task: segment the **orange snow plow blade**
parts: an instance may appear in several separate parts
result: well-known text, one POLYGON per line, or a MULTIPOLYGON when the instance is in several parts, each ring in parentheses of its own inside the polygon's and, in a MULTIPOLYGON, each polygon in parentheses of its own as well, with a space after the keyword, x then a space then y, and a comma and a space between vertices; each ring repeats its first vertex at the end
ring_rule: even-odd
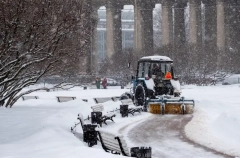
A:
POLYGON ((149 103, 148 101, 148 105, 150 113, 157 114, 192 114, 194 109, 194 101, 192 100, 186 100, 179 98, 181 99, 161 99, 163 100, 155 99, 151 99, 149 103))

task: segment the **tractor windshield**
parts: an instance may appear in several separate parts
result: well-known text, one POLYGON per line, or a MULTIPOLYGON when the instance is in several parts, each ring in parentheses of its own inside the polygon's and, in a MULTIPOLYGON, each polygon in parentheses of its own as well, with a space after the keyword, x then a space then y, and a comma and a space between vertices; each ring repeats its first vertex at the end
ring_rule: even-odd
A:
POLYGON ((164 78, 167 72, 169 72, 173 75, 172 63, 168 62, 163 62, 159 63, 152 63, 151 65, 152 69, 151 67, 152 73, 150 74, 154 75, 161 76, 159 77, 164 78))
POLYGON ((138 67, 138 75, 137 73, 138 78, 143 78, 148 77, 152 78, 152 75, 159 76, 162 78, 164 78, 167 72, 170 72, 172 76, 173 75, 173 71, 172 64, 171 62, 139 62, 138 67))

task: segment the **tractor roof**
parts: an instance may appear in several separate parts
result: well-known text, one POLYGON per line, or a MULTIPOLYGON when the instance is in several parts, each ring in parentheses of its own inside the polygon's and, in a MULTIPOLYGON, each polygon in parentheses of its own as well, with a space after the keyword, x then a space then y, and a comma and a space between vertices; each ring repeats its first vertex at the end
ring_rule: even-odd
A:
POLYGON ((145 60, 150 61, 167 61, 172 62, 172 59, 168 58, 170 57, 165 56, 161 56, 155 55, 157 56, 146 56, 141 58, 140 61, 147 61, 145 60))

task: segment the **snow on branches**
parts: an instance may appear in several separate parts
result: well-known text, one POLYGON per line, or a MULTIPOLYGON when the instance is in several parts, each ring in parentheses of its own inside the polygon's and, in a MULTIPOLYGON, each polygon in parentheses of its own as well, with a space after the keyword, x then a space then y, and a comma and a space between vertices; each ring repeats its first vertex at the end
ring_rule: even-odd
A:
MULTIPOLYGON (((63 73, 66 67, 67 71, 76 70, 76 60, 73 66, 71 59, 77 60, 81 55, 81 48, 76 46, 78 45, 75 34, 81 32, 85 31, 83 27, 79 27, 80 24, 82 26, 89 20, 88 11, 82 9, 86 0, 45 0, 41 1, 23 0, 8 0, 4 1, 0 1, 0 51, 0 106, 12 107, 13 105, 23 94, 19 94, 24 87, 34 84, 42 77, 50 74, 63 73), (75 52, 77 48, 78 53, 75 52)), ((84 40, 90 37, 82 36, 80 40, 84 40)))

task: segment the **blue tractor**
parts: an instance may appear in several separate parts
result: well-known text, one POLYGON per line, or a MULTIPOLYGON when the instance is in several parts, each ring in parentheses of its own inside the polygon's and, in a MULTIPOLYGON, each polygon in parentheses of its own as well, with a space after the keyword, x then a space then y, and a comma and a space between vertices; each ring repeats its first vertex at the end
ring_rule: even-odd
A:
MULTIPOLYGON (((132 88, 133 95, 133 99, 136 106, 143 106, 143 110, 146 112, 149 106, 156 107, 158 109, 156 113, 180 114, 192 113, 194 106, 194 100, 187 100, 183 98, 185 97, 180 97, 181 91, 180 84, 178 79, 175 75, 174 71, 173 62, 169 57, 163 56, 147 56, 141 58, 138 62, 136 75, 133 78, 133 90, 132 88)), ((150 111, 154 111, 153 107, 150 111)), ((156 112, 151 112, 154 113, 156 112)))
POLYGON ((168 95, 177 97, 180 96, 181 91, 180 90, 180 84, 174 73, 173 62, 169 57, 163 56, 145 56, 147 57, 142 57, 138 62, 136 76, 133 77, 133 89, 135 102, 137 106, 145 105, 147 100, 151 99, 155 99, 159 96, 168 95))

